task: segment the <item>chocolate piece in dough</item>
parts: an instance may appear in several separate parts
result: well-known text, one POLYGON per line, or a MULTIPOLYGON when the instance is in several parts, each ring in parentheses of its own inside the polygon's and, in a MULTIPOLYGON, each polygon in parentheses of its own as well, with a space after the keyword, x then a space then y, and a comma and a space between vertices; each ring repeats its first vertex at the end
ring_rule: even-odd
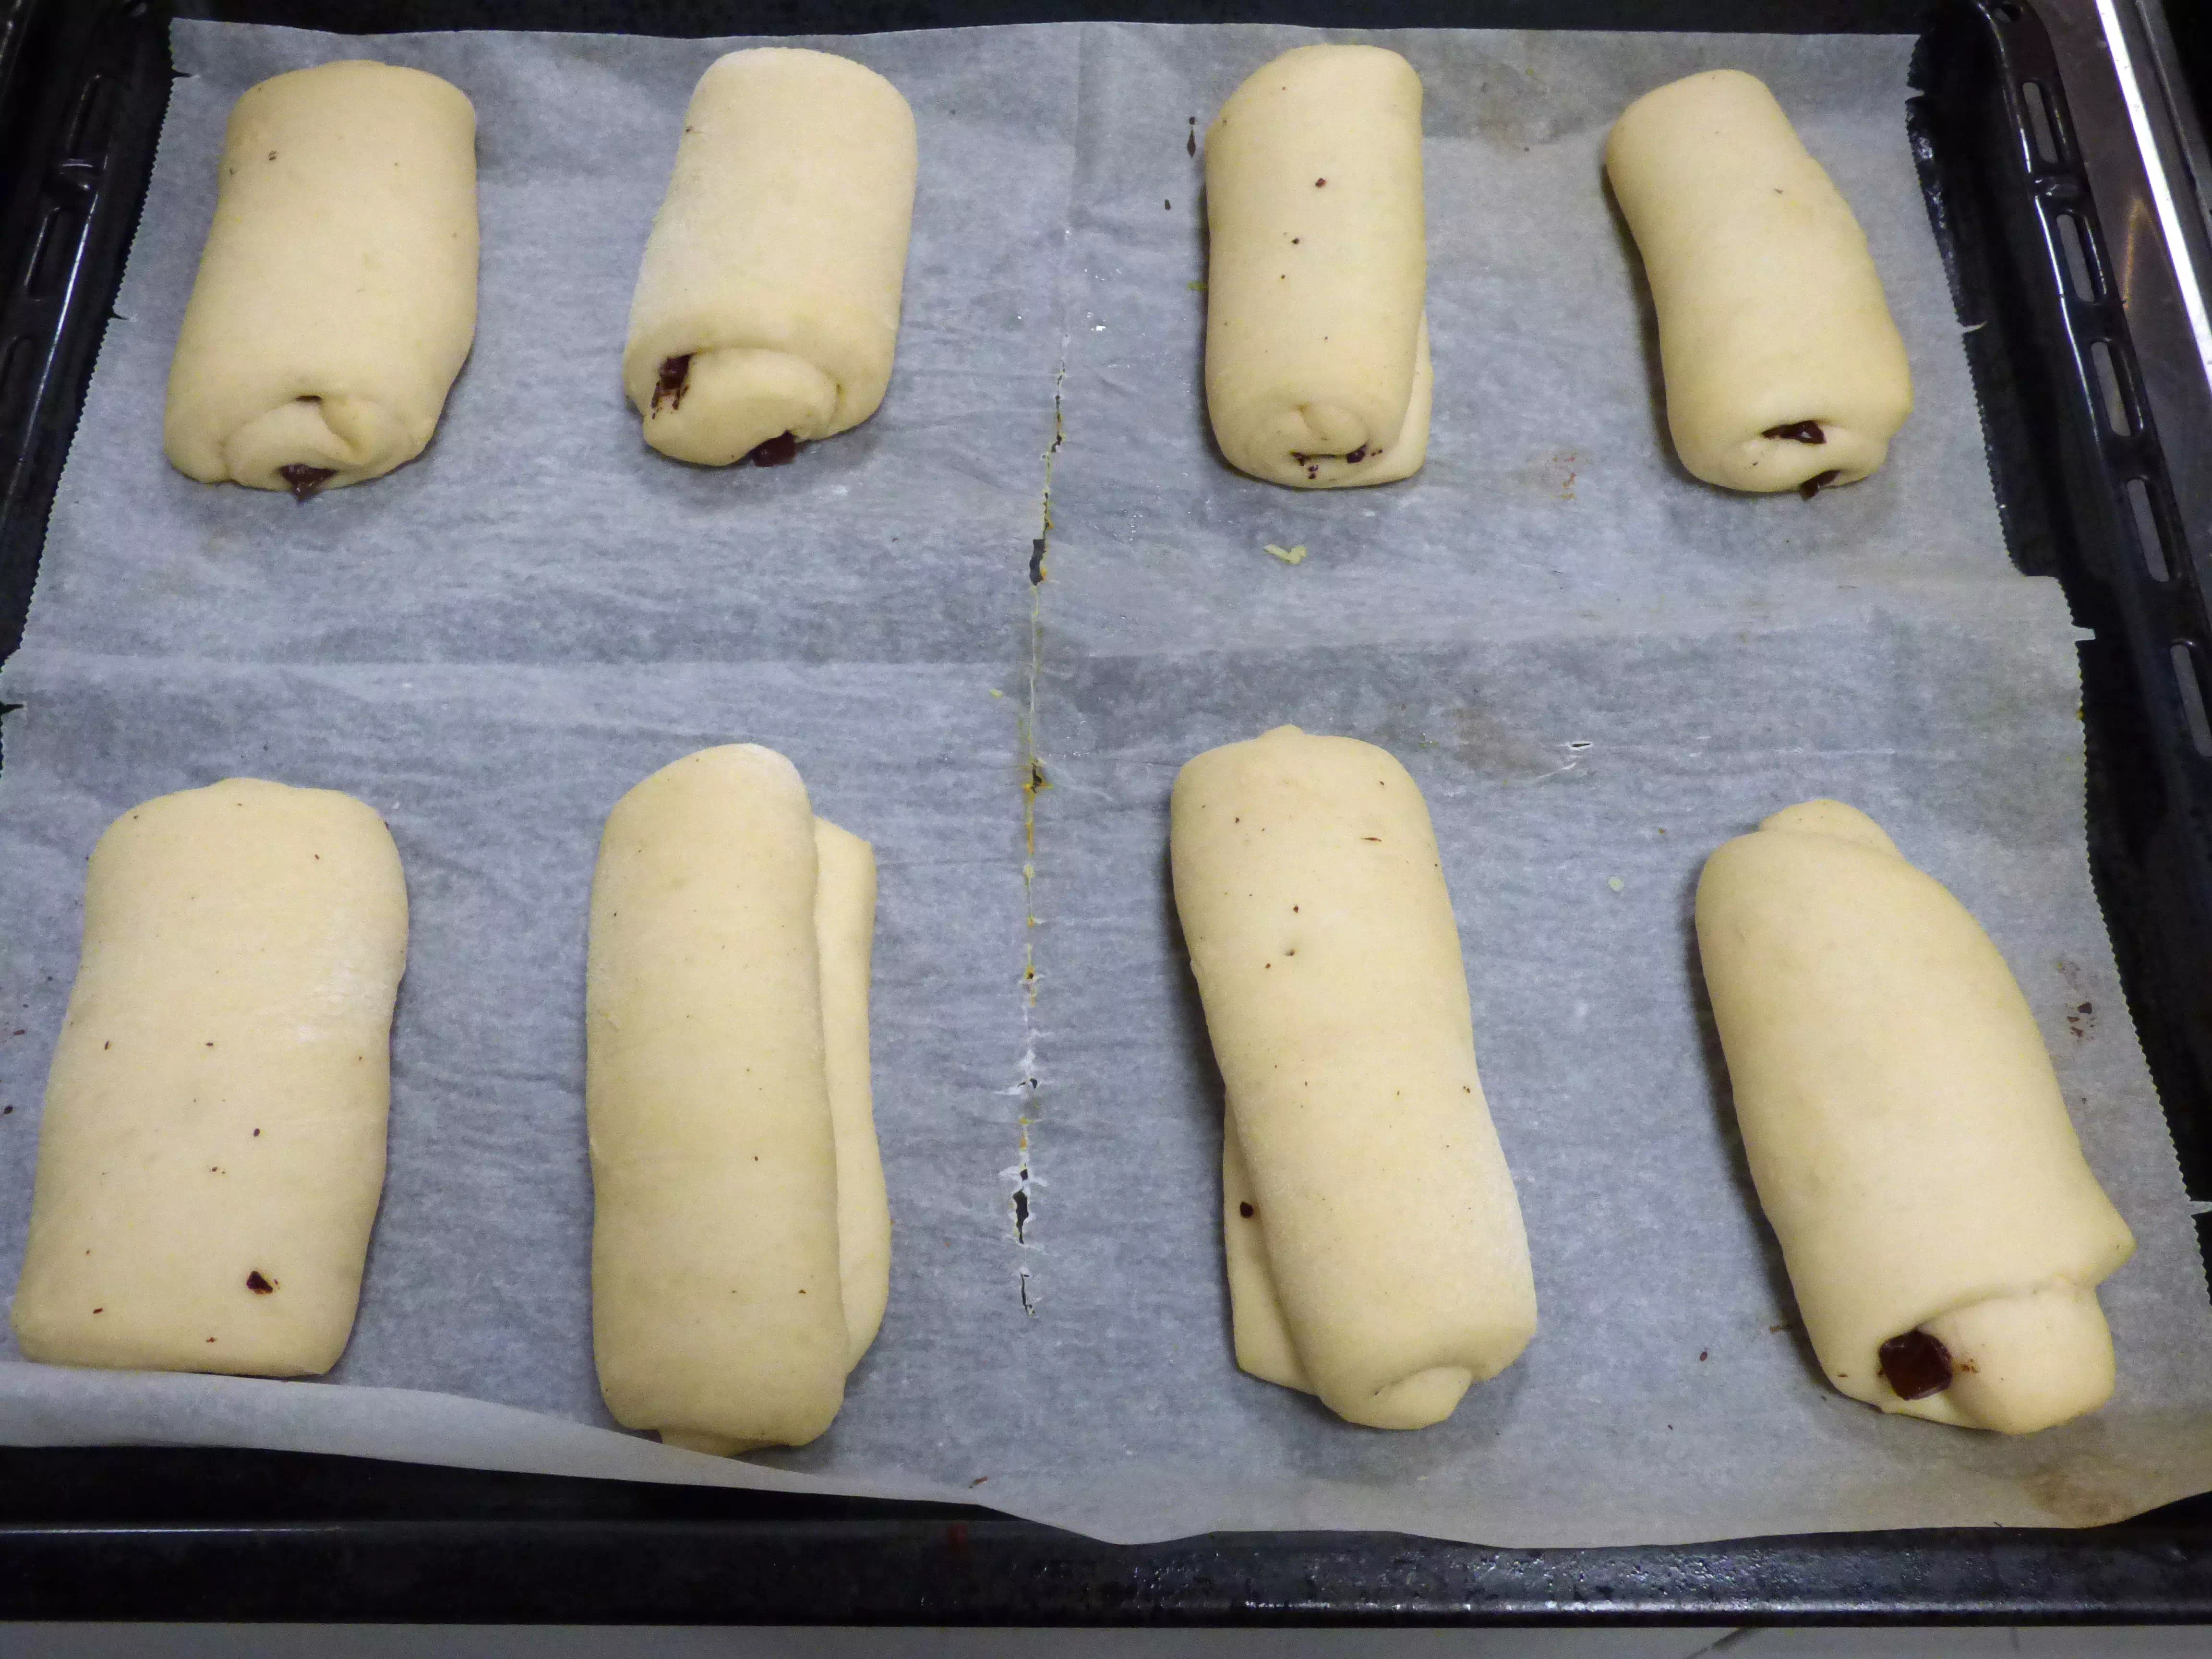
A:
POLYGON ((287 1376, 327 1372, 349 1340, 385 1170, 391 1018, 406 952, 407 899, 397 848, 375 811, 344 794, 242 778, 148 800, 115 820, 94 848, 87 874, 83 952, 48 1080, 27 1246, 12 1314, 24 1356, 54 1364, 287 1376))
POLYGON ((893 366, 916 175, 915 118, 903 96, 884 77, 845 57, 774 46, 729 53, 707 70, 692 94, 668 187, 641 260, 623 358, 623 381, 649 445, 678 459, 717 466, 741 461, 769 445, 822 440, 865 422, 882 403, 893 366))
POLYGON ((1657 314, 1668 425, 1681 464, 1698 478, 1733 489, 1768 492, 1862 479, 1879 467, 1913 403, 1909 366, 1863 234, 1846 202, 1803 145, 1765 85, 1743 72, 1722 69, 1692 76, 1644 94, 1620 116, 1607 143, 1606 172, 1642 256, 1657 314))
POLYGON ((2113 1350, 2094 1288, 2131 1255, 2135 1241, 2084 1160, 2038 1027, 2003 958, 1959 901, 1905 860, 1877 823, 1843 803, 1816 799, 1784 810, 1711 855, 1695 903, 1698 940, 1745 1146, 1762 1206, 1780 1242, 1807 1331, 1825 1372, 1842 1392, 1885 1410, 2008 1433, 2031 1432, 2097 1408, 2114 1387, 2113 1350), (1948 1386, 1933 1362, 1948 1354, 1948 1386))
POLYGON ((476 318, 477 256, 474 110, 450 83, 416 70, 350 60, 283 74, 251 88, 237 100, 227 132, 216 210, 172 363, 163 430, 168 460, 191 478, 304 494, 377 477, 420 454, 434 432, 448 392, 471 347, 476 318), (320 473, 309 490, 299 480, 320 473))
POLYGON ((1420 80, 1402 56, 1376 46, 1322 44, 1294 49, 1255 71, 1230 98, 1206 133, 1206 161, 1209 235, 1206 385, 1211 426, 1225 459, 1249 475, 1298 489, 1325 489, 1394 482, 1418 471, 1425 457, 1433 387, 1426 322, 1420 80))

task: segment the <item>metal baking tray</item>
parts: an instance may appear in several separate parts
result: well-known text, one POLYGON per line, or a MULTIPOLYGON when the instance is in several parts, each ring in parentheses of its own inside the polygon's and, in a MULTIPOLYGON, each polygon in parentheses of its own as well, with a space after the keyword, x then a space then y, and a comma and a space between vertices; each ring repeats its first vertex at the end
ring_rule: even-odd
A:
MULTIPOLYGON (((1379 1534, 1237 1534, 1116 1547, 982 1510, 466 1471, 299 1454, 167 1448, 0 1449, 0 1618, 989 1624, 1335 1624, 2212 1621, 2212 1496, 2095 1530, 1925 1530, 1580 1550, 1504 1550, 1379 1534)), ((2212 1200, 2212 383, 2180 270, 2212 274, 2205 155, 2176 40, 2155 0, 1377 0, 1354 11, 1317 0, 201 0, 176 13, 351 32, 498 27, 708 34, 839 32, 1088 18, 1398 26, 1919 33, 1907 130, 1966 337, 2007 542, 2021 569, 2059 577, 2081 626, 2093 872, 2192 1199, 2212 1200)), ((0 0, 0 654, 18 642, 52 501, 145 189, 170 82, 166 7, 142 0, 0 0)))

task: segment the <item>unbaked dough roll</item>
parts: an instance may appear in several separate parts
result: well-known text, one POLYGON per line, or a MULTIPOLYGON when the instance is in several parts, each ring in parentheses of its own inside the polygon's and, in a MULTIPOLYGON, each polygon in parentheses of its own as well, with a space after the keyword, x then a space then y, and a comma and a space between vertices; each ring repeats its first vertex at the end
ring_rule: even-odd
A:
POLYGON ((1425 312, 1425 263, 1419 78, 1402 56, 1372 46, 1315 45, 1290 51, 1249 76, 1225 104, 1206 132, 1206 168, 1209 239, 1206 386, 1212 426, 1224 458, 1250 475, 1299 489, 1384 483, 1408 477, 1423 465, 1428 436, 1432 383, 1425 312))
POLYGON ((381 476, 422 453, 435 430, 447 392, 471 348, 476 317, 478 240, 472 105, 447 81, 415 70, 352 60, 283 74, 248 89, 234 106, 226 137, 217 204, 171 367, 165 428, 166 453, 177 469, 202 482, 231 481, 301 496, 381 476))
POLYGON ((624 383, 650 446, 679 460, 727 465, 761 448, 761 464, 791 459, 791 443, 827 437, 865 422, 882 403, 892 368, 916 179, 915 121, 903 96, 880 75, 842 57, 797 48, 755 48, 724 56, 701 77, 688 108, 667 193, 653 226, 635 289, 623 364, 624 383))
POLYGON ((117 819, 96 844, 88 870, 82 953, 46 1088, 28 1243, 12 1320, 24 1356, 48 1363, 288 1376, 326 1372, 348 1343, 385 1170, 391 1019, 406 951, 407 904, 399 856, 379 815, 346 794, 234 778, 148 801, 117 819))
POLYGON ((888 1267, 888 1225, 867 1103, 866 991, 874 867, 867 844, 814 818, 799 775, 781 754, 749 744, 708 749, 672 763, 634 787, 609 814, 593 885, 587 983, 587 1105, 596 1204, 593 1254, 593 1332, 602 1390, 617 1420, 693 1449, 720 1453, 816 1438, 837 1414, 846 1373, 875 1333, 888 1267), (849 1167, 856 1214, 842 1218, 841 1183, 849 1167), (848 1314, 842 1287, 849 1280, 860 1294, 848 1314))
POLYGON ((873 849, 868 842, 824 819, 815 819, 817 870, 815 919, 821 969, 826 1075, 836 1150, 842 1294, 849 1340, 848 1365, 857 1364, 878 1332, 888 1297, 890 1231, 886 1189, 872 1115, 869 1014, 869 990, 878 882, 873 849))
POLYGON ((1848 204, 1803 145, 1766 87, 1749 74, 1727 70, 1697 74, 1648 93, 1622 113, 1607 140, 1607 173, 1642 255, 1657 314, 1668 423, 1681 464, 1698 478, 1738 490, 1774 491, 1858 481, 1882 465, 1890 440, 1913 407, 1909 365, 1861 229, 1848 204))
POLYGON ((2004 960, 1972 916, 1945 888, 1907 863, 1873 820, 1839 802, 1819 799, 1787 809, 1716 851, 1705 865, 1695 906, 1698 944, 1748 1158, 1764 1210, 1781 1243, 1806 1329, 1826 1373, 1842 1392, 1887 1411, 2010 1433, 2031 1432, 2097 1408, 2113 1388, 2112 1347, 2094 1288, 2132 1254, 2133 1237, 2085 1163, 2035 1021, 2004 960))
POLYGON ((1376 1427, 1415 1429, 1448 1417, 1471 1382, 1494 1376, 1522 1352, 1536 1327, 1534 1279, 1517 1200, 1477 1074, 1464 964, 1429 817, 1416 784, 1393 757, 1371 744, 1284 727, 1202 754, 1184 766, 1173 791, 1171 843, 1176 901, 1228 1098, 1224 1158, 1224 1225, 1238 1364, 1258 1376, 1313 1392, 1346 1420, 1376 1427))

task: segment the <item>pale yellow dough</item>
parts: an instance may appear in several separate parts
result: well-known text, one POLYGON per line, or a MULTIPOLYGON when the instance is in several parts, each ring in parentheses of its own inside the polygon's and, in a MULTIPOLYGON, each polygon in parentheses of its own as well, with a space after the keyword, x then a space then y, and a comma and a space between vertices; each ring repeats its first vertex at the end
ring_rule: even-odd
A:
POLYGON ((634 298, 623 364, 624 389, 642 418, 645 441, 676 459, 727 465, 787 432, 802 441, 827 437, 866 422, 882 403, 893 365, 916 178, 915 120, 903 96, 884 77, 848 58, 804 49, 760 48, 730 53, 708 68, 692 94, 667 191, 646 248, 634 298), (675 363, 676 386, 662 388, 663 367, 675 363))
POLYGON ((1212 426, 1224 456, 1243 472, 1293 488, 1316 489, 1383 483, 1411 476, 1425 460, 1433 389, 1425 306, 1425 262, 1419 77, 1401 55, 1374 46, 1321 45, 1292 49, 1252 74, 1227 101, 1206 134, 1206 170, 1209 238, 1206 386, 1212 426))
POLYGON ((379 477, 418 455, 429 441, 474 335, 478 251, 473 106, 446 81, 416 70, 349 60, 281 75, 246 90, 234 106, 227 133, 216 207, 172 363, 165 425, 165 451, 174 467, 203 483, 228 480, 268 490, 295 487, 279 471, 287 465, 330 470, 331 489, 379 477))
POLYGON ((406 953, 407 904, 400 862, 388 830, 373 809, 336 792, 236 778, 148 801, 114 821, 94 849, 88 871, 82 955, 48 1079, 27 1252, 12 1315, 25 1357, 57 1364, 289 1376, 326 1372, 348 1342, 385 1170, 391 1017, 406 953))
POLYGON ((2097 1408, 2114 1387, 2113 1349, 2094 1288, 2132 1254, 2133 1237, 2086 1164, 2033 1016, 2002 957, 1972 916, 1942 886, 1907 863, 1877 823, 1843 803, 1818 799, 1784 810, 1711 854, 1699 884, 1696 910, 1698 944, 1747 1156, 1763 1206, 1782 1246, 1807 1332, 1826 1374, 1842 1392, 1890 1412, 2009 1433, 2032 1432, 2097 1408), (1951 1387, 1917 1400, 1901 1400, 1881 1374, 1881 1345, 1917 1329, 1939 1339, 1955 1371, 1951 1387))
POLYGON ((593 1249, 593 1340, 608 1408, 626 1426, 658 1430, 667 1442, 714 1453, 815 1439, 837 1414, 846 1375, 872 1339, 884 1311, 890 1228, 869 1103, 866 994, 875 890, 873 854, 866 842, 812 817, 803 782, 784 757, 752 744, 700 750, 663 769, 632 789, 608 817, 593 886, 587 976, 587 1106, 596 1205, 593 1249))
POLYGON ((1183 768, 1173 791, 1171 844, 1175 897, 1228 1098, 1224 1149, 1224 1223, 1238 1364, 1256 1376, 1314 1393, 1346 1421, 1382 1428, 1417 1429, 1448 1417, 1471 1382, 1493 1376, 1519 1356, 1536 1328, 1535 1289, 1517 1199, 1478 1078, 1461 946, 1425 805, 1408 773, 1381 748, 1285 727, 1200 755, 1183 768))
POLYGON ((1645 94, 1620 117, 1607 143, 1607 173, 1641 252, 1657 314, 1669 429, 1683 466, 1705 482, 1747 492, 1794 489, 1832 471, 1835 484, 1858 481, 1878 468, 1913 404, 1910 368, 1863 233, 1850 210, 1761 81, 1738 70, 1698 73, 1645 94), (1762 434, 1812 421, 1823 442, 1762 434))

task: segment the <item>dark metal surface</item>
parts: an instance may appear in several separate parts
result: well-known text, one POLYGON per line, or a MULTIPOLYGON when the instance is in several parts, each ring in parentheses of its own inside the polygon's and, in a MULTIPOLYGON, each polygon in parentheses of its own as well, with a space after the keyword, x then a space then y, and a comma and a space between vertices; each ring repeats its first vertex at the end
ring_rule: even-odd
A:
MULTIPOLYGON (((1270 1623, 2212 1621, 2212 1498, 2095 1531, 1932 1531, 1577 1551, 1498 1550, 1381 1534, 1245 1534, 1119 1548, 981 1510, 461 1471, 281 1453, 145 1449, 0 1449, 0 1617, 901 1623, 1270 1623)), ((1362 12, 1361 23, 1780 30, 1929 30, 1918 58, 1909 131, 1966 335, 2008 541, 2023 568, 2058 574, 2094 641, 2082 648, 2094 861, 2127 981, 2196 1194, 2212 1188, 2212 761, 2192 744, 2169 647, 2212 647, 2205 615, 2212 420, 2167 356, 2179 295, 2142 215, 2145 182, 2085 0, 2049 0, 2051 34, 2015 0, 1402 0, 1362 12), (2141 479, 2158 512, 2166 576, 2150 575, 2125 491, 2141 479), (2039 152, 2021 101, 2027 82, 2049 88, 2055 147, 2039 152), (2114 362, 2128 418, 2118 430, 2100 416, 2095 350, 2114 362), (2070 294, 2060 219, 2076 227, 2094 280, 2070 294)), ((161 18, 115 0, 0 0, 0 252, 10 284, 0 304, 0 653, 14 643, 53 489, 149 173, 169 77, 161 18)), ((212 0, 191 14, 364 30, 499 25, 703 33, 859 29, 1089 16, 1345 22, 1324 0, 212 0)))
POLYGON ((431 1469, 288 1454, 123 1450, 0 1452, 0 1618, 952 1624, 1680 1624, 2212 1620, 2212 1500, 2198 1500, 2098 1532, 1960 1531, 1834 1535, 1663 1548, 1504 1551, 1384 1534, 1218 1534, 1142 1547, 1113 1547, 982 1510, 431 1469))

